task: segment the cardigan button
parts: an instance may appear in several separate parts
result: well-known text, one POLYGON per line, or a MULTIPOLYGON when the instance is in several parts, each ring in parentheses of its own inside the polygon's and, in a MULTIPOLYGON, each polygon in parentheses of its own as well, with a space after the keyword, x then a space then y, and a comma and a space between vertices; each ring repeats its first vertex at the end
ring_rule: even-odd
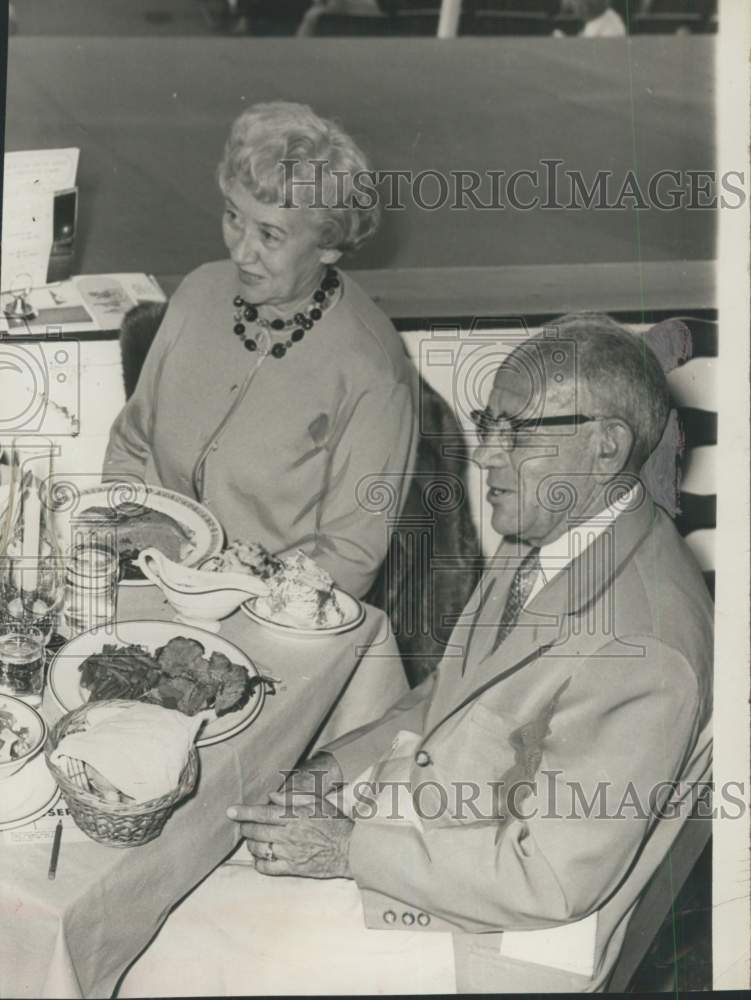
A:
POLYGON ((415 756, 415 763, 421 767, 425 767, 431 764, 432 760, 429 754, 424 750, 419 750, 415 756))
POLYGON ((402 921, 405 926, 410 926, 414 924, 415 920, 414 914, 406 910, 402 915, 402 921))
POLYGON ((385 923, 391 924, 395 923, 397 918, 396 913, 392 910, 388 910, 383 913, 383 918, 385 923))
POLYGON ((430 924, 430 916, 426 913, 420 912, 417 917, 417 922, 419 926, 425 927, 430 924))

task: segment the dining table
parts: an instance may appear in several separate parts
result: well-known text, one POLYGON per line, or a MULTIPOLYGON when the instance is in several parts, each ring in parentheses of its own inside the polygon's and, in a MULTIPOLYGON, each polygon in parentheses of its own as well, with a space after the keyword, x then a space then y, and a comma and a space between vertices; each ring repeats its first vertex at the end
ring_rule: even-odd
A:
MULTIPOLYGON (((267 794, 280 786, 284 774, 316 747, 380 716, 409 687, 385 613, 367 605, 362 623, 337 635, 305 637, 281 635, 239 610, 222 622, 219 635, 244 651, 262 675, 277 679, 268 685, 262 710, 246 729, 221 742, 199 748, 199 778, 194 792, 177 806, 158 838, 140 846, 118 848, 89 840, 66 818, 55 880, 49 879, 50 839, 30 837, 0 849, 0 997, 70 998, 111 996, 124 972, 149 943, 173 907, 201 881, 240 847, 239 826, 225 816, 232 803, 266 801, 267 794)), ((117 621, 172 621, 174 612, 155 586, 120 586, 118 596, 117 621)), ((63 712, 46 686, 41 711, 50 726, 63 712)), ((62 799, 51 813, 66 813, 62 799)), ((65 646, 56 655, 65 657, 65 646)))

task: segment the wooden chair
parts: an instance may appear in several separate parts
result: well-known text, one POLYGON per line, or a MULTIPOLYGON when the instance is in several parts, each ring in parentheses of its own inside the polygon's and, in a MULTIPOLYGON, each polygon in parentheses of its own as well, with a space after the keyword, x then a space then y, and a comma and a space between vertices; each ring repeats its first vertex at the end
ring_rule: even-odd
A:
POLYGON ((415 472, 403 509, 394 522, 389 550, 382 568, 365 601, 385 610, 389 617, 408 678, 413 687, 434 670, 442 658, 455 622, 467 603, 484 567, 479 537, 471 512, 468 491, 468 447, 461 427, 450 405, 422 376, 418 376, 419 434, 415 472))
POLYGON ((683 317, 679 320, 691 331, 692 357, 687 363, 670 374, 668 380, 682 425, 685 439, 680 500, 680 512, 676 518, 676 525, 697 558, 710 591, 714 595, 714 543, 716 524, 717 387, 716 383, 718 339, 716 322, 704 318, 683 317))
MULTIPOLYGON (((714 461, 717 439, 717 391, 715 383, 715 361, 718 351, 717 323, 703 318, 681 317, 680 321, 690 333, 691 355, 686 362, 668 373, 668 381, 683 427, 685 439, 679 513, 675 522, 696 556, 710 591, 714 594, 714 539, 716 523, 716 483, 714 461)), ((661 950, 670 955, 675 953, 675 924, 681 914, 679 901, 681 890, 693 883, 694 893, 707 901, 712 895, 707 882, 711 882, 711 819, 693 817, 686 823, 640 899, 630 921, 622 949, 608 984, 607 992, 622 992, 628 989, 651 948, 653 954, 661 950)), ((711 909, 707 906, 699 932, 706 939, 711 939, 711 909)), ((666 989, 667 983, 660 984, 641 985, 646 989, 666 989)), ((675 975, 676 961, 669 972, 675 975)), ((684 984, 676 983, 675 988, 685 988, 684 984)))
MULTIPOLYGON (((638 902, 629 924, 621 951, 610 978, 605 992, 620 993, 628 991, 648 953, 663 938, 668 940, 667 955, 674 953, 674 925, 680 914, 676 902, 684 885, 693 877, 709 877, 704 864, 701 872, 697 872, 697 864, 705 853, 711 851, 711 819, 694 816, 685 823, 672 848, 658 869, 638 902)), ((711 936, 711 909, 706 911, 707 936, 711 936)), ((667 981, 653 986, 649 989, 668 989, 667 981)))

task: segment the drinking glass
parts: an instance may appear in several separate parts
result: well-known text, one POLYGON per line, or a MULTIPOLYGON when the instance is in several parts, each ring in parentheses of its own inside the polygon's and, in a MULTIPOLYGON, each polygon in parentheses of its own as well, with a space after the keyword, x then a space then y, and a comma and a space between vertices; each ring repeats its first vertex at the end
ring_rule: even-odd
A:
POLYGON ((43 439, 27 441, 16 437, 8 457, 7 480, 0 493, 0 624, 23 632, 28 628, 38 628, 46 644, 54 630, 62 604, 64 589, 64 566, 55 530, 54 513, 49 497, 51 444, 43 439))
POLYGON ((34 589, 23 589, 23 559, 10 556, 0 557, 0 626, 23 632, 30 628, 36 629, 41 633, 43 644, 47 644, 56 628, 63 602, 64 588, 64 578, 61 560, 56 557, 44 558, 38 561, 36 568, 36 577, 34 589))
POLYGON ((0 691, 34 706, 41 705, 44 682, 45 656, 43 637, 39 630, 29 627, 22 631, 9 627, 1 627, 0 632, 0 691))
POLYGON ((109 626, 114 627, 116 615, 119 567, 117 550, 111 545, 92 534, 86 541, 76 545, 70 550, 65 578, 65 626, 69 635, 75 635, 95 627, 109 626))

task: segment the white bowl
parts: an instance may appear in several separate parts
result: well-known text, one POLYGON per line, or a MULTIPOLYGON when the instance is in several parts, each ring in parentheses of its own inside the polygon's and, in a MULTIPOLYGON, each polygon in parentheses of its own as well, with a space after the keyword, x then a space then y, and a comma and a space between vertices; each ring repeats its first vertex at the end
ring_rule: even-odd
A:
POLYGON ((47 736, 47 725, 39 713, 29 705, 14 697, 0 693, 0 709, 10 713, 18 725, 29 729, 33 745, 22 755, 12 760, 0 762, 0 780, 7 778, 19 771, 42 750, 47 736))

